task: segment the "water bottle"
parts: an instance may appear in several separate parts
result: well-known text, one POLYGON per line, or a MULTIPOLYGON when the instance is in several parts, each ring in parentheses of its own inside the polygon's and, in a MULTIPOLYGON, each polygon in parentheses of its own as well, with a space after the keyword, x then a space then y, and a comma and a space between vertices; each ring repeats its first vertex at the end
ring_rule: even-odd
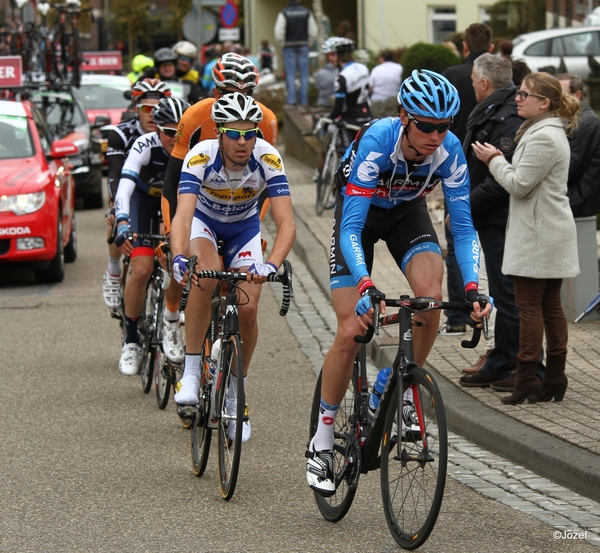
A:
POLYGON ((213 343, 209 360, 209 370, 212 378, 216 377, 215 376, 218 364, 218 361, 221 349, 221 339, 219 338, 213 343))
POLYGON ((384 390, 388 380, 391 373, 392 367, 388 367, 380 370, 374 383, 372 391, 369 398, 369 409, 374 413, 378 408, 381 396, 384 390))

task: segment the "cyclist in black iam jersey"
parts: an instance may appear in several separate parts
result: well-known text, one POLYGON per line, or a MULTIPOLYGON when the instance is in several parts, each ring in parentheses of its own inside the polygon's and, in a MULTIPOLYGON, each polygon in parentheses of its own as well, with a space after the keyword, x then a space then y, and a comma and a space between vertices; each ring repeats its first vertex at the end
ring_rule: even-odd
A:
MULTIPOLYGON (((115 201, 118 230, 115 242, 121 253, 131 257, 131 273, 126 282, 124 294, 124 303, 126 336, 119 365, 121 373, 134 376, 138 371, 140 352, 138 333, 138 319, 144 307, 147 284, 154 267, 154 250, 150 242, 141 240, 129 241, 130 232, 156 234, 160 232, 162 187, 170 154, 174 146, 177 126, 184 112, 190 106, 185 101, 173 98, 162 98, 153 109, 152 114, 157 130, 140 136, 133 144, 123 168, 116 195, 115 201)), ((179 292, 175 281, 166 291, 166 301, 164 317, 163 348, 166 356, 176 363, 182 361, 184 354, 179 328, 179 313, 177 306, 179 292)))
MULTIPOLYGON (((331 47, 338 55, 338 64, 340 71, 334 86, 335 104, 328 118, 335 119, 340 118, 350 125, 362 126, 373 118, 368 101, 369 97, 369 70, 365 65, 354 61, 353 54, 355 43, 350 39, 343 37, 333 37, 327 40, 331 47)), ((341 135, 344 151, 352 141, 356 133, 342 129, 341 135)))
MULTIPOLYGON (((166 83, 153 79, 146 79, 136 83, 132 88, 132 99, 135 105, 136 118, 123 121, 111 130, 108 136, 108 147, 106 155, 108 162, 108 193, 109 205, 113 205, 121 175, 122 169, 128 154, 134 142, 140 135, 156 130, 151 111, 161 98, 169 97, 172 93, 166 83)), ((114 243, 109 245, 109 261, 107 270, 104 276, 103 291, 104 301, 109 308, 113 309, 119 307, 119 284, 121 273, 120 252, 114 243)), ((106 218, 107 225, 112 228, 114 217, 109 214, 106 218)))

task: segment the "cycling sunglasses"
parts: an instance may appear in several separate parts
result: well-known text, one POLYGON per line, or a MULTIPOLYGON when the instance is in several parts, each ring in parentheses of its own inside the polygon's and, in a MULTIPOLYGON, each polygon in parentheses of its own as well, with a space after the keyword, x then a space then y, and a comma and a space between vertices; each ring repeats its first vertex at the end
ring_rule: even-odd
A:
POLYGON ((192 63, 194 62, 194 58, 188 56, 180 55, 179 54, 179 59, 186 62, 192 63))
POLYGON ((219 132, 226 135, 229 138, 233 140, 239 140, 240 137, 244 137, 246 140, 250 140, 256 137, 259 130, 258 128, 251 129, 243 131, 234 129, 231 129, 223 127, 219 127, 219 132))
POLYGON ((155 106, 154 104, 138 104, 138 106, 139 110, 145 113, 151 113, 155 106))
POLYGON ((430 134, 436 131, 440 134, 444 133, 449 129, 453 122, 453 117, 450 122, 439 124, 438 125, 426 122, 416 120, 411 114, 407 112, 408 117, 415 125, 417 129, 421 132, 426 134, 430 134))
POLYGON ((175 137, 177 132, 177 128, 173 128, 165 127, 157 125, 157 128, 167 136, 170 137, 175 137))

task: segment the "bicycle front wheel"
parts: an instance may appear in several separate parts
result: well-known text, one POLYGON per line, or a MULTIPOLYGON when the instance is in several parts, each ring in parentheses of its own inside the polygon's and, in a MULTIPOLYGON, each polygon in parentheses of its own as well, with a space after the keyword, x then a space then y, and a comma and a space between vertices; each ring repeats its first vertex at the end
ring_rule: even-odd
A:
POLYGON ((168 404, 171 385, 171 372, 169 368, 169 363, 160 346, 155 346, 152 357, 156 396, 157 404, 160 410, 164 410, 168 404))
POLYGON ((246 417, 245 410, 245 399, 243 377, 243 366, 240 337, 234 334, 222 345, 221 360, 221 373, 218 378, 217 401, 217 410, 219 414, 218 433, 218 455, 219 459, 218 468, 220 487, 223 498, 228 501, 233 495, 237 481, 241 454, 243 423, 246 417))
MULTIPOLYGON (((361 456, 355 436, 355 428, 351 423, 351 418, 355 420, 359 404, 358 387, 354 372, 347 391, 342 401, 336 417, 334 434, 335 436, 333 462, 335 493, 329 497, 325 497, 315 491, 314 496, 319 510, 324 518, 331 522, 337 522, 345 516, 350 508, 356 492, 360 472, 356 460, 361 456)), ((319 416, 321 393, 322 370, 316 383, 311 412, 309 440, 316 434, 319 416)))
POLYGON ((201 477, 205 472, 210 450, 213 425, 210 420, 211 414, 211 395, 213 387, 217 384, 207 379, 211 377, 207 365, 211 350, 210 329, 203 345, 201 357, 202 361, 201 366, 202 377, 198 411, 195 413, 192 425, 191 448, 193 472, 197 477, 201 477))
POLYGON ((412 550, 421 546, 428 538, 436 522, 442 502, 446 479, 448 450, 446 418, 442 398, 437 385, 429 372, 416 366, 404 382, 404 390, 412 386, 415 407, 419 420, 420 432, 410 431, 402 421, 404 401, 397 389, 386 416, 381 451, 381 486, 384 509, 389 529, 396 542, 404 549, 412 550))

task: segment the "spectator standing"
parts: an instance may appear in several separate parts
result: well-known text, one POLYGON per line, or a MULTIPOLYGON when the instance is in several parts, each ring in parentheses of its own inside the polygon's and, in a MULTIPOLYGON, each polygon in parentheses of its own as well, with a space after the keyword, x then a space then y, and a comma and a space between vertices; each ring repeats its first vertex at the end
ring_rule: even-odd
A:
POLYGON ((524 78, 532 72, 528 65, 521 59, 513 59, 511 61, 513 73, 513 83, 518 87, 519 87, 524 78))
MULTIPOLYGON (((509 194, 495 181, 486 164, 476 157, 471 147, 472 142, 488 142, 501 150, 509 163, 516 147, 515 136, 524 120, 517 114, 516 87, 512 80, 512 65, 509 61, 485 52, 475 60, 472 71, 472 85, 478 103, 467 120, 467 132, 463 146, 471 180, 471 192, 470 197, 472 218, 484 253, 490 294, 494 299, 496 310, 494 334, 494 347, 486 355, 478 371, 464 370, 475 374, 461 377, 459 383, 467 387, 482 387, 508 379, 519 347, 519 313, 515 303, 513 277, 503 274, 501 269, 505 246, 505 234, 509 209, 509 194)), ((511 382, 503 382, 503 386, 514 387, 514 376, 511 382)))
POLYGON ((498 56, 505 59, 511 60, 512 58, 513 44, 511 40, 505 38, 501 38, 498 43, 498 56))
MULTIPOLYGON (((470 114, 477 104, 471 78, 474 61, 482 54, 491 52, 493 48, 491 30, 487 25, 480 23, 474 23, 465 30, 463 40, 463 54, 465 59, 463 63, 447 68, 443 74, 457 89, 460 99, 460 108, 450 129, 459 139, 463 144, 466 134, 466 125, 470 114)), ((445 261, 447 274, 447 288, 449 302, 461 302, 464 295, 460 270, 456 261, 453 238, 447 224, 444 228, 447 244, 447 253, 445 261)), ((458 335, 466 333, 466 325, 471 323, 467 314, 458 311, 446 310, 447 319, 440 329, 440 335, 458 335)), ((447 206, 445 206, 445 216, 447 216, 447 206)))
POLYGON ((334 94, 334 89, 336 80, 339 74, 338 63, 338 56, 335 50, 335 44, 337 37, 331 37, 323 42, 322 51, 326 58, 326 63, 324 67, 318 70, 315 74, 315 84, 318 92, 317 107, 332 108, 332 98, 334 94))
POLYGON ((289 4, 278 14, 275 25, 274 32, 277 41, 282 45, 287 91, 287 105, 294 105, 298 103, 303 106, 308 106, 309 64, 309 45, 315 42, 318 30, 316 22, 312 11, 300 4, 300 0, 289 0, 289 4), (297 71, 299 73, 300 85, 298 95, 296 91, 295 81, 297 71))
POLYGON ((561 74, 557 76, 564 92, 578 101, 581 107, 577 128, 569 138, 571 157, 567 187, 567 194, 574 217, 576 218, 593 216, 600 212, 600 119, 583 98, 583 81, 574 74, 561 74))
POLYGON ((266 38, 261 41, 261 47, 258 54, 260 71, 267 69, 273 72, 277 71, 278 67, 276 50, 270 43, 266 38))
POLYGON ((379 56, 379 64, 372 69, 369 78, 369 90, 372 101, 384 101, 389 98, 397 96, 402 78, 402 65, 393 61, 392 52, 387 49, 381 52, 379 56))
POLYGON ((176 70, 177 54, 170 48, 164 47, 157 50, 154 54, 154 65, 156 73, 153 78, 165 81, 173 81, 177 79, 175 78, 176 70))
POLYGON ((560 294, 562 279, 576 276, 579 272, 576 229, 567 194, 570 152, 567 136, 576 126, 580 107, 577 101, 564 93, 558 80, 547 73, 533 73, 524 79, 517 94, 518 114, 526 120, 516 134, 517 145, 511 164, 505 158, 502 151, 488 143, 474 142, 473 147, 476 157, 486 163, 495 179, 510 195, 505 254, 502 265, 503 273, 514 276, 515 297, 520 316, 520 346, 517 358, 517 377, 513 394, 501 399, 502 403, 513 405, 527 401, 562 401, 568 385, 568 379, 565 374, 568 334, 568 326, 562 306, 560 294), (546 338, 546 373, 541 384, 537 374, 537 363, 541 356, 544 334, 546 338))
POLYGON ((205 54, 207 61, 204 67, 202 81, 202 86, 204 90, 206 97, 210 97, 212 95, 212 91, 215 86, 215 84, 212 78, 213 70, 214 67, 220 57, 219 52, 218 44, 211 48, 206 50, 205 54))

